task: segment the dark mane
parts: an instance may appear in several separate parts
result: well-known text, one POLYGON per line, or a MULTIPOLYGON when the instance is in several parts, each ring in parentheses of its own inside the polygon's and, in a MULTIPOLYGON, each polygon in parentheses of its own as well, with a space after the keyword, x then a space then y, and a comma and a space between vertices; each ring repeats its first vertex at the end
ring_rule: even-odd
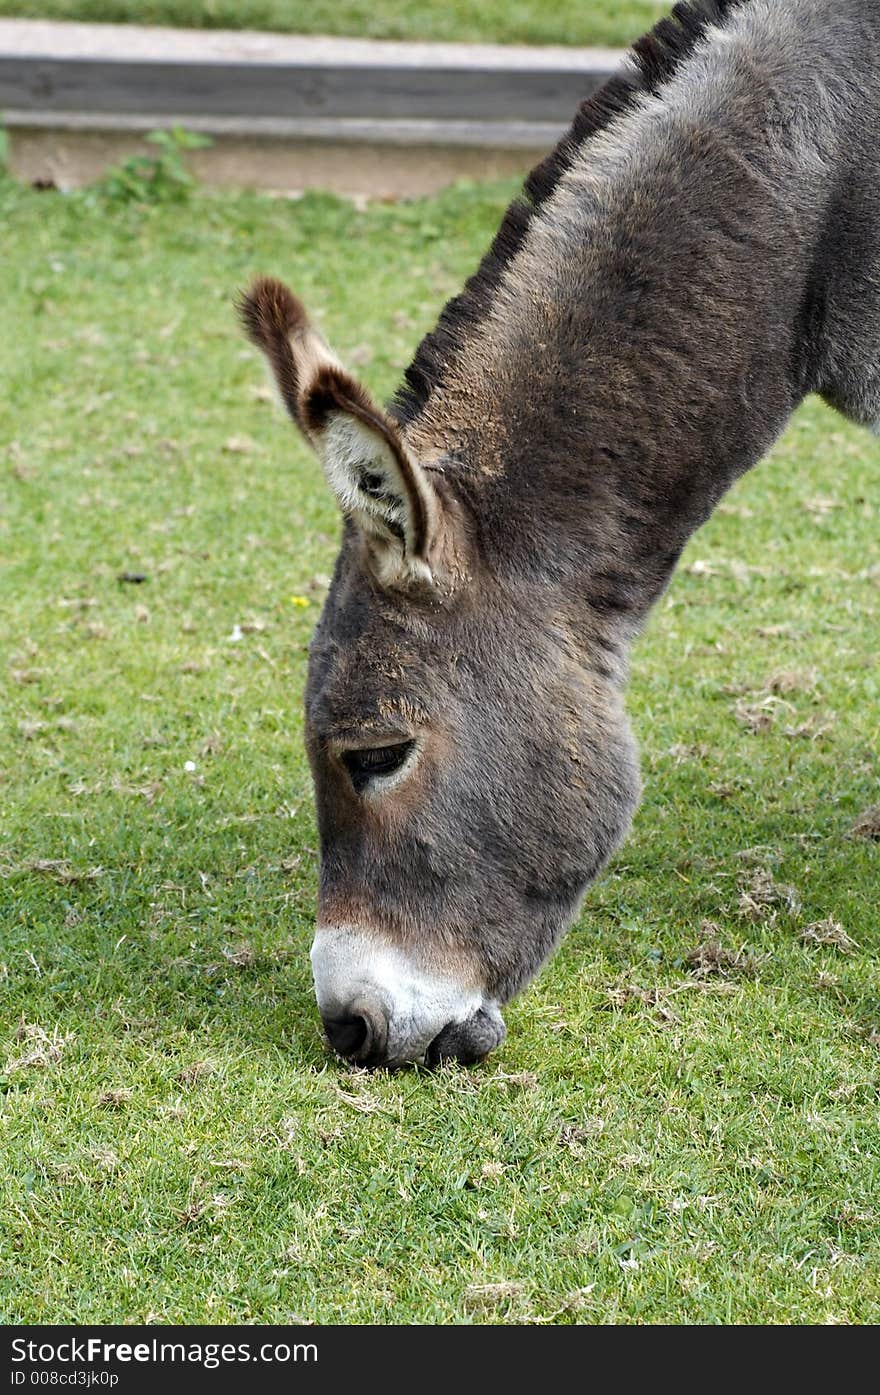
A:
POLYGON ((630 62, 579 107, 572 124, 555 149, 530 172, 519 195, 509 207, 488 252, 462 292, 447 303, 434 330, 423 339, 389 408, 403 428, 413 422, 424 408, 433 390, 441 383, 444 365, 461 346, 468 329, 486 315, 504 270, 522 246, 532 216, 551 195, 586 143, 635 105, 644 94, 655 95, 693 51, 708 27, 720 23, 746 0, 692 0, 674 5, 671 14, 635 43, 629 53, 630 62))

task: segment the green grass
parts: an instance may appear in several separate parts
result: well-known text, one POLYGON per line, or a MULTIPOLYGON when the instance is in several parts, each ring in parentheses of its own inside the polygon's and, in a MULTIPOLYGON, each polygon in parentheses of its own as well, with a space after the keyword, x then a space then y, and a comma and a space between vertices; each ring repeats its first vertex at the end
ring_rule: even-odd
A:
POLYGON ((540 44, 627 45, 670 9, 672 5, 651 0, 591 0, 564 0, 549 7, 538 0, 519 0, 511 5, 503 0, 458 0, 413 6, 409 0, 318 0, 308 4, 291 0, 0 0, 0 15, 91 22, 127 22, 203 28, 251 29, 392 39, 540 44))
POLYGON ((4 185, 0 424, 0 1318, 7 1321, 628 1322, 876 1322, 880 1316, 880 992, 877 910, 880 844, 852 835, 853 821, 878 795, 878 445, 813 402, 693 543, 636 652, 630 704, 643 748, 646 794, 631 837, 543 977, 508 1011, 509 1041, 481 1069, 351 1075, 326 1055, 311 994, 307 954, 315 888, 315 831, 300 716, 307 643, 339 523, 316 465, 265 396, 262 368, 237 333, 231 298, 257 269, 289 277, 338 347, 378 392, 388 392, 419 337, 487 244, 511 188, 461 188, 432 201, 367 208, 313 195, 299 201, 200 193, 187 204, 146 209, 4 185), (729 957, 724 973, 700 977, 688 961, 707 919, 729 957), (857 944, 851 951, 800 939, 806 927, 832 916, 857 944))

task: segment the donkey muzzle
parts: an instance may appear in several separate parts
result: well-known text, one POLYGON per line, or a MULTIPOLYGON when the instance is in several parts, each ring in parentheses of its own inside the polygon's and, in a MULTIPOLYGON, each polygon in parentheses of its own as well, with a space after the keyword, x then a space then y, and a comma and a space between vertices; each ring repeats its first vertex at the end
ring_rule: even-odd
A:
POLYGON ((317 1001, 329 1043, 344 1058, 361 1065, 393 1067, 416 1061, 433 1065, 452 1058, 468 1064, 481 1059, 504 1039, 505 1027, 496 1003, 486 1000, 478 987, 424 966, 414 956, 376 936, 353 928, 332 926, 318 929, 311 953, 317 1001))

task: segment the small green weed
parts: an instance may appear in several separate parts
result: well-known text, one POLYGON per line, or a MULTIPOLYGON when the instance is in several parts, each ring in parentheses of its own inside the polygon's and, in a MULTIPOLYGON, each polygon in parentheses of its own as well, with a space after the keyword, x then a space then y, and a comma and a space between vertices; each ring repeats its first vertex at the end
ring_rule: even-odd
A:
POLYGON ((167 130, 156 130, 147 135, 146 140, 158 148, 157 155, 139 155, 131 157, 109 171, 99 187, 109 200, 129 203, 157 204, 181 201, 187 197, 196 182, 185 162, 185 153, 210 146, 211 138, 177 127, 167 130))

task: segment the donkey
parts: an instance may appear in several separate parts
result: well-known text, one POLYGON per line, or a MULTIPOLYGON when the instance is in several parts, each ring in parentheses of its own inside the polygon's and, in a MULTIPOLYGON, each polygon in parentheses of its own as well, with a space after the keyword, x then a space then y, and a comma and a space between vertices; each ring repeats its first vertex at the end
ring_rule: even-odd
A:
POLYGON ((806 393, 816 392, 854 422, 880 427, 880 39, 877 0, 692 0, 638 41, 619 74, 579 109, 567 136, 529 176, 479 268, 421 344, 394 400, 383 410, 335 358, 288 288, 261 278, 240 303, 246 332, 267 358, 286 410, 318 454, 345 523, 330 593, 310 647, 305 733, 316 793, 321 852, 317 929, 311 954, 317 1000, 330 1044, 342 1056, 369 1066, 480 1060, 504 1039, 501 1009, 535 974, 573 919, 586 889, 624 838, 639 796, 638 759, 622 701, 630 645, 668 581, 684 545, 732 483, 764 455, 806 393))

